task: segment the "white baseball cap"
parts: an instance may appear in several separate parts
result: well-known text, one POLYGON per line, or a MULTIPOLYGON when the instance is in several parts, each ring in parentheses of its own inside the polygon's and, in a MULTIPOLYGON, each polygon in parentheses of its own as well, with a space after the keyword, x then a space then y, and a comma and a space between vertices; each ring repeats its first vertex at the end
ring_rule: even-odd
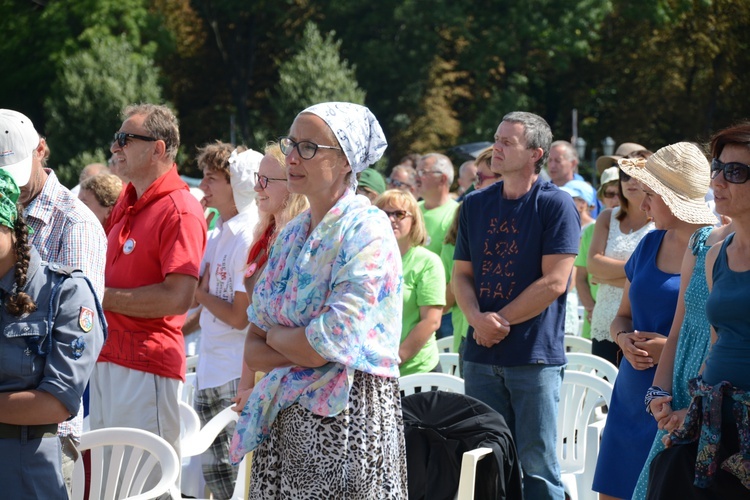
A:
POLYGON ((40 138, 30 119, 21 113, 7 109, 0 109, 0 168, 4 169, 15 181, 19 187, 25 186, 30 179, 32 167, 32 154, 39 144, 40 138))

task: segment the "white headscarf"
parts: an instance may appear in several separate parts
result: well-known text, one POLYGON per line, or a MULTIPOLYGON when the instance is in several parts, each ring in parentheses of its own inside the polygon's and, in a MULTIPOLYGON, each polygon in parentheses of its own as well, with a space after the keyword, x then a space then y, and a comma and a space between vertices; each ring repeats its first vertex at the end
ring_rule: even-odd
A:
POLYGON ((301 112, 314 114, 322 119, 332 130, 347 158, 354 173, 351 177, 352 186, 356 186, 356 174, 361 172, 381 158, 388 145, 382 129, 376 118, 366 106, 344 102, 328 102, 313 105, 301 112))
POLYGON ((254 189, 255 183, 254 174, 259 172, 259 165, 264 156, 262 153, 250 149, 238 154, 236 148, 232 153, 229 159, 230 182, 233 192, 236 207, 238 212, 242 212, 248 208, 252 203, 256 196, 254 189))

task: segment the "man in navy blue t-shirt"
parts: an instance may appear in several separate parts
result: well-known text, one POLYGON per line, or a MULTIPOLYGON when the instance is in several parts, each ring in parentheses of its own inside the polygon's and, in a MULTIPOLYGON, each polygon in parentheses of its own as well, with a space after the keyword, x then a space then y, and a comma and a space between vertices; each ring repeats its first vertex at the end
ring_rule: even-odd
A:
POLYGON ((539 179, 539 173, 549 151, 552 135, 548 124, 543 118, 527 112, 513 112, 504 117, 496 132, 491 167, 493 171, 502 175, 502 181, 488 188, 466 195, 461 211, 452 282, 457 302, 470 323, 464 358, 466 393, 490 405, 504 416, 513 433, 523 470, 525 498, 563 500, 564 494, 555 449, 557 437, 557 411, 564 364, 564 328, 566 293, 579 243, 580 219, 572 199, 553 184, 539 179))

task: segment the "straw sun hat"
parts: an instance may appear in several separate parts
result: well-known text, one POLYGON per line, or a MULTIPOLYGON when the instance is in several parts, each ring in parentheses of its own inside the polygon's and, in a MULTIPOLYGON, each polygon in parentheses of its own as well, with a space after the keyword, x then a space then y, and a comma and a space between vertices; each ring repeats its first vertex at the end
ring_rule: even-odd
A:
POLYGON ((710 166, 705 156, 696 145, 686 142, 681 142, 661 148, 646 160, 639 158, 618 160, 618 165, 625 173, 641 182, 660 196, 678 219, 691 224, 715 225, 718 221, 705 202, 705 196, 709 188, 710 180, 710 166))

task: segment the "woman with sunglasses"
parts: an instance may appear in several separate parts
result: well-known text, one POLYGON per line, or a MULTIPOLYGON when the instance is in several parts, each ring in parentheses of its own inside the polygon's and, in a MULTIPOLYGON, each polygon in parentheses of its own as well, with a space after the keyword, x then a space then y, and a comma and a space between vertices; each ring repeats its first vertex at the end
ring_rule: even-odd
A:
POLYGON ((750 391, 750 318, 747 313, 747 305, 750 301, 750 162, 750 123, 745 123, 719 131, 712 139, 711 183, 718 212, 731 218, 733 233, 707 251, 705 266, 709 292, 705 311, 712 329, 710 349, 701 375, 689 382, 690 392, 693 398, 682 426, 664 438, 665 445, 672 446, 655 457, 652 463, 647 498, 659 499, 674 498, 698 499, 709 498, 733 499, 750 497, 750 469, 747 458, 750 454, 750 425, 749 421, 750 391), (704 421, 702 416, 711 414, 711 421, 704 421))
POLYGON ((267 373, 255 386, 242 412, 232 441, 231 456, 237 464, 247 452, 254 450, 249 498, 405 498, 407 494, 405 448, 398 381, 401 297, 401 266, 399 250, 386 215, 356 193, 356 175, 381 157, 387 146, 381 127, 368 108, 356 104, 337 102, 313 105, 296 116, 288 136, 280 139, 280 148, 286 156, 287 190, 306 197, 311 207, 281 230, 270 250, 266 267, 256 283, 248 313, 250 324, 244 357, 249 369, 267 373))
MULTIPOLYGON (((252 291, 268 260, 268 253, 277 236, 287 223, 309 207, 307 200, 303 195, 290 193, 287 188, 286 179, 285 157, 277 142, 269 142, 265 147, 264 156, 259 165, 259 170, 255 174, 255 182, 254 189, 257 194, 255 199, 259 218, 254 230, 253 242, 249 250, 244 278, 245 289, 251 297, 252 291)), ((255 384, 255 374, 243 361, 241 378, 238 387, 237 396, 232 400, 236 403, 233 408, 240 414, 255 384)))
MULTIPOLYGON (((596 297, 596 302, 592 310, 590 336, 592 340, 592 353, 605 359, 616 365, 619 364, 618 347, 610 336, 610 324, 615 317, 621 301, 626 278, 625 263, 641 240, 654 226, 645 212, 639 208, 644 195, 638 182, 620 169, 617 187, 620 206, 603 210, 597 217, 586 263, 587 270, 592 276, 593 282, 599 284, 596 297)), ((640 150, 625 156, 632 159, 647 159, 652 153, 646 150, 640 150)))
POLYGON ((104 341, 105 327, 102 311, 91 285, 80 271, 42 261, 38 253, 28 242, 28 229, 17 204, 19 189, 4 167, 0 172, 0 294, 2 298, 0 317, 0 414, 0 483, 4 498, 68 499, 68 494, 63 479, 61 463, 61 442, 57 435, 58 424, 77 414, 82 395, 104 341))
POLYGON ((682 258, 694 233, 701 227, 712 226, 718 221, 704 201, 710 182, 708 162, 702 151, 693 143, 681 142, 660 149, 647 159, 619 159, 620 169, 639 182, 644 194, 640 207, 653 219, 656 229, 643 237, 625 266, 626 281, 620 306, 610 328, 610 335, 624 354, 614 384, 592 488, 600 493, 601 500, 615 498, 628 499, 632 497, 641 471, 649 453, 657 428, 655 420, 644 411, 643 400, 652 381, 674 318, 679 295, 682 258))
POLYGON ((427 237, 424 221, 416 199, 409 193, 398 190, 388 190, 376 199, 375 203, 388 217, 399 247, 403 271, 403 313, 399 356, 401 360, 400 376, 433 371, 439 366, 439 354, 436 342, 435 333, 440 326, 445 300, 446 277, 442 262, 438 256, 424 247, 427 237))

